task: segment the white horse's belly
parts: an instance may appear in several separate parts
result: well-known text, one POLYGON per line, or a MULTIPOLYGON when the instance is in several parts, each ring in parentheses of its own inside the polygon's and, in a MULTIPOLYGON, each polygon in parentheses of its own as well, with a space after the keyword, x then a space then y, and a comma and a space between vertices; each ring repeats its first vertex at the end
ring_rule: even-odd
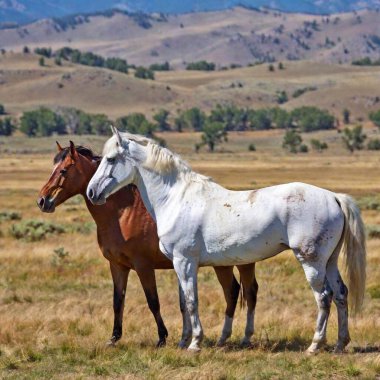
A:
POLYGON ((264 245, 256 244, 249 244, 230 248, 229 250, 214 252, 210 253, 204 250, 200 254, 200 266, 219 266, 242 265, 260 261, 270 257, 274 256, 283 251, 286 247, 285 245, 278 243, 275 244, 269 243, 264 245))

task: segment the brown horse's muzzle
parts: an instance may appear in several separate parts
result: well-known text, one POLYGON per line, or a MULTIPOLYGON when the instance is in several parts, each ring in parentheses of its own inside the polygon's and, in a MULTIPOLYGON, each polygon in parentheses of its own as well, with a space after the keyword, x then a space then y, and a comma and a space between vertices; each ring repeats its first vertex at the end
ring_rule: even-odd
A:
POLYGON ((55 210, 55 204, 54 200, 53 200, 47 196, 42 196, 38 198, 37 203, 37 204, 42 212, 51 213, 53 213, 55 210))

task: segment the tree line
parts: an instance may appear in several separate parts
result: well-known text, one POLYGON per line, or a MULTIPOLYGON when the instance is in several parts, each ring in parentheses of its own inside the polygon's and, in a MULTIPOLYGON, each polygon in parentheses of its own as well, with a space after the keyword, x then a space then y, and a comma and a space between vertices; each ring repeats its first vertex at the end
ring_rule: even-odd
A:
MULTIPOLYGON (((142 113, 132 113, 112 121, 105 114, 90 114, 74 108, 62 108, 55 110, 44 107, 24 112, 18 122, 18 127, 21 132, 30 137, 50 136, 54 134, 75 134, 110 135, 109 125, 113 124, 120 130, 143 135, 157 139, 156 132, 185 131, 201 132, 201 141, 194 146, 197 152, 205 145, 211 153, 218 144, 228 140, 228 132, 234 131, 286 129, 282 147, 292 153, 307 152, 309 147, 303 143, 301 134, 319 130, 328 130, 336 127, 336 120, 329 112, 315 107, 303 106, 290 111, 276 107, 256 109, 239 107, 232 105, 217 105, 208 114, 196 106, 185 110, 178 110, 174 116, 167 110, 161 109, 154 114, 150 120, 142 113)), ((350 151, 363 149, 366 137, 363 133, 361 127, 343 129, 343 142, 350 151)), ((0 135, 9 136, 16 130, 16 122, 8 117, 0 120, 0 135)), ((326 143, 315 139, 311 141, 311 148, 320 152, 328 148, 326 143)), ((380 127, 380 110, 369 115, 374 124, 380 127)), ((371 140, 366 147, 372 150, 380 150, 380 141, 371 140)), ((349 124, 350 113, 346 108, 343 112, 344 123, 349 124)), ((0 103, 0 114, 5 114, 5 108, 0 103)), ((248 150, 256 150, 252 143, 248 150)), ((164 140, 160 140, 160 144, 164 144, 164 140)))

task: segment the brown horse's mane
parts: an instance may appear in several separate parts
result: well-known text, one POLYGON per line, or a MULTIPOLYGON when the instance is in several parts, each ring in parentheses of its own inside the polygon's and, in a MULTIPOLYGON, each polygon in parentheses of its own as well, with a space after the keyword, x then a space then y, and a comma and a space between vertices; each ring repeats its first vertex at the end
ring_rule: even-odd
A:
MULTIPOLYGON (((78 153, 88 158, 95 161, 99 161, 103 158, 101 156, 94 154, 94 152, 90 149, 80 145, 75 147, 78 153)), ((57 163, 62 161, 66 158, 70 151, 70 147, 65 147, 67 148, 63 148, 60 152, 58 152, 54 158, 54 164, 58 164, 57 163)))

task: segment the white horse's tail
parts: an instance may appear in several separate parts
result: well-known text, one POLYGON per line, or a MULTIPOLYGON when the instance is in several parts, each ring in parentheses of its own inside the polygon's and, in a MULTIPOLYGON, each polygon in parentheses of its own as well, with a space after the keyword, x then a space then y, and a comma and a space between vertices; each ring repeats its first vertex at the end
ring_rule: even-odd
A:
POLYGON ((335 194, 337 200, 343 212, 345 218, 345 222, 343 234, 341 242, 345 260, 345 267, 348 279, 349 299, 350 308, 354 314, 360 311, 363 301, 365 291, 366 275, 366 254, 365 231, 364 224, 362 220, 359 207, 351 197, 345 194, 335 194))

